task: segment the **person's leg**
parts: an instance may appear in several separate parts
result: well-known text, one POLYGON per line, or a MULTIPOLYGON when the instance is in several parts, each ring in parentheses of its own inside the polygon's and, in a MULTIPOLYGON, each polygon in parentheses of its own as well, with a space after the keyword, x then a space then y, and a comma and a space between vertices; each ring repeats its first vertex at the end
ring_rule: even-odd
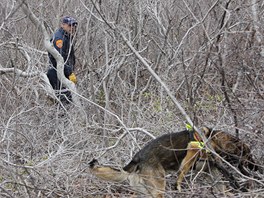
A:
POLYGON ((60 100, 63 104, 68 104, 73 101, 72 100, 71 92, 65 88, 61 88, 63 89, 60 91, 58 96, 60 100))
POLYGON ((71 92, 65 88, 60 86, 62 85, 61 84, 57 77, 57 72, 55 68, 50 68, 47 73, 47 76, 53 89, 57 91, 56 95, 60 100, 62 103, 67 104, 71 102, 72 100, 71 92))
POLYGON ((55 68, 50 68, 47 73, 47 76, 50 82, 50 83, 54 90, 59 90, 60 88, 60 83, 57 77, 57 72, 55 68))

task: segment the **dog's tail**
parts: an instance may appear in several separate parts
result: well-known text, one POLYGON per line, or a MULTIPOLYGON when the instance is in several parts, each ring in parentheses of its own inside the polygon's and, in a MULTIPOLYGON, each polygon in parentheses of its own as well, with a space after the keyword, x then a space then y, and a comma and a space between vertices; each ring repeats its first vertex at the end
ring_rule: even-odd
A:
POLYGON ((93 159, 89 164, 91 171, 95 176, 101 179, 108 181, 118 182, 122 182, 128 179, 129 173, 123 170, 114 169, 114 168, 107 166, 103 166, 99 165, 98 161, 95 159, 93 159))

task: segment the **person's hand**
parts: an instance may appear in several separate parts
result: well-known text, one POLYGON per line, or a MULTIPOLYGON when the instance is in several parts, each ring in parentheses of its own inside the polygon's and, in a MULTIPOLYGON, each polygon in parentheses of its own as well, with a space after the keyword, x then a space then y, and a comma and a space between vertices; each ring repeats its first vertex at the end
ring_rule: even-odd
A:
POLYGON ((77 79, 74 73, 71 73, 70 77, 69 75, 69 80, 76 84, 77 83, 77 79))

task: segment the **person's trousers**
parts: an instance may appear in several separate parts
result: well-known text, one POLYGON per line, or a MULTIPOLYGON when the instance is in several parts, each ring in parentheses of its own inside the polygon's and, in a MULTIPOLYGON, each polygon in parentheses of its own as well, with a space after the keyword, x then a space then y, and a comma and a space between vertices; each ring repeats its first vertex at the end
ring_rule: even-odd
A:
POLYGON ((60 81, 59 81, 57 76, 57 72, 55 68, 50 68, 47 73, 47 77, 48 77, 50 83, 54 90, 56 90, 57 97, 62 101, 60 102, 66 103, 70 103, 72 100, 71 92, 64 87, 62 87, 60 81))

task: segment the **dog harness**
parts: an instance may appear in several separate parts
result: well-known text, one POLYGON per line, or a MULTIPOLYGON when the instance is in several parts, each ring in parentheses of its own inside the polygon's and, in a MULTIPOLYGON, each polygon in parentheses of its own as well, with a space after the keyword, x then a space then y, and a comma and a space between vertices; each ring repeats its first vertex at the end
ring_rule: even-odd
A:
POLYGON ((187 130, 189 131, 190 143, 194 144, 195 145, 200 149, 204 149, 206 150, 206 154, 207 153, 211 152, 207 149, 205 149, 205 144, 204 143, 197 132, 194 131, 192 127, 190 128, 191 127, 186 125, 187 130))
POLYGON ((189 143, 195 144, 198 148, 203 149, 204 149, 205 145, 203 142, 197 141, 192 141, 189 143))

